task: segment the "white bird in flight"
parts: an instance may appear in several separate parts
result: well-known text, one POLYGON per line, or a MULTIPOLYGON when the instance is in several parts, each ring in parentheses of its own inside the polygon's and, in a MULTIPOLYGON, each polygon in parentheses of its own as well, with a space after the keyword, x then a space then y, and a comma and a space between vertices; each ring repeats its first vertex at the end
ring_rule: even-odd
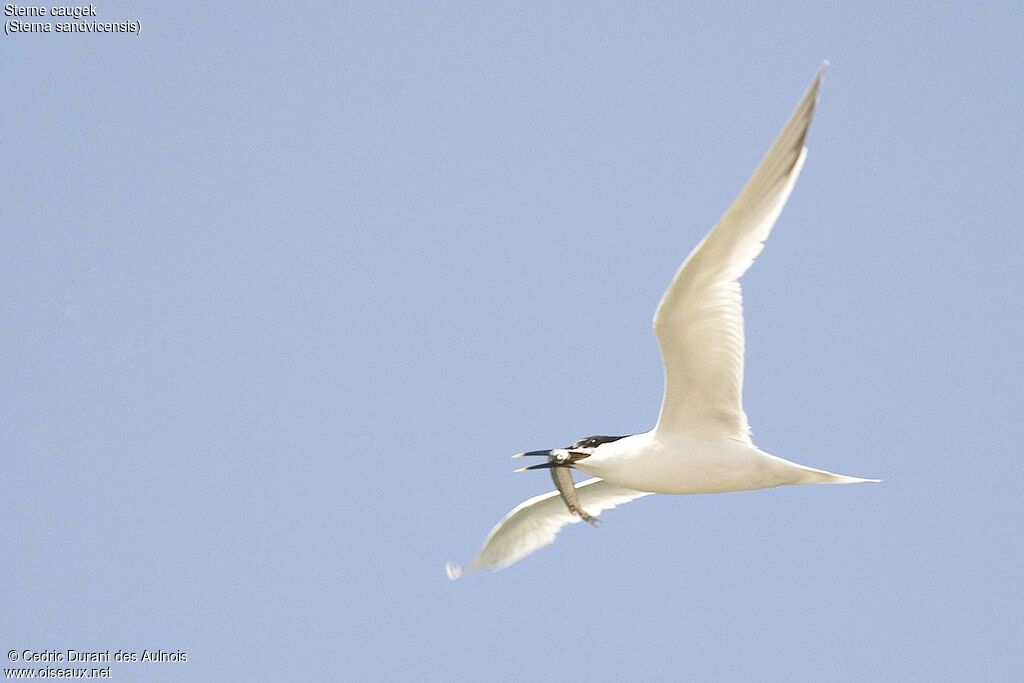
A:
MULTIPOLYGON (((744 355, 744 332, 739 279, 758 255, 791 192, 805 160, 807 134, 812 120, 824 69, 823 65, 759 166, 725 214, 682 264, 656 309, 653 325, 663 358, 665 381, 663 400, 657 424, 650 432, 621 437, 596 436, 579 440, 570 447, 522 453, 512 457, 543 456, 548 461, 522 470, 549 468, 558 490, 531 498, 514 508, 492 529, 468 570, 501 570, 551 542, 562 527, 585 520, 596 524, 595 514, 652 493, 675 494, 722 493, 800 484, 841 484, 879 481, 836 474, 798 464, 766 453, 754 445, 741 401, 744 355), (578 469, 593 477, 574 486, 570 469, 578 469)), ((461 566, 447 563, 448 577, 454 580, 464 573, 461 566)))

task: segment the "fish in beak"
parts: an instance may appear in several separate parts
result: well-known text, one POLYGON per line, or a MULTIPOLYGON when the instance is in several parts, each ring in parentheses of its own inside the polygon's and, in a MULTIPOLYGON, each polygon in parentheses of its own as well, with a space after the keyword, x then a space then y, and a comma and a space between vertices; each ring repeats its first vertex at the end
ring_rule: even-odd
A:
POLYGON ((526 452, 515 455, 514 458, 537 456, 549 458, 547 462, 520 468, 515 471, 520 472, 531 470, 549 469, 555 485, 570 512, 594 526, 598 525, 598 519, 585 511, 579 504, 579 499, 571 472, 574 462, 589 456, 589 452, 572 451, 567 449, 552 449, 526 452))

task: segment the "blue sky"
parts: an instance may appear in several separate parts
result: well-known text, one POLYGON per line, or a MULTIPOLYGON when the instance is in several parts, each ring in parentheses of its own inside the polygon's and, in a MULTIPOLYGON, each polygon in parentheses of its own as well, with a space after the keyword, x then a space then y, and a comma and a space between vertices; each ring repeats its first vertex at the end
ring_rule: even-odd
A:
POLYGON ((1021 417, 1024 315, 1021 311, 1024 16, 1019 2, 938 8, 932 3, 319 3, 307 4, 106 3, 97 6, 100 20, 142 19, 142 35, 0 36, 3 209, 0 214, 0 463, 2 571, 0 645, 7 649, 186 650, 187 664, 112 665, 116 680, 567 679, 818 680, 1015 680, 1024 668, 1021 417), (661 399, 661 367, 649 320, 670 276, 740 189, 824 58, 830 65, 803 175, 763 254, 744 280, 748 347, 745 402, 756 442, 770 452, 824 469, 886 480, 878 486, 793 488, 727 495, 648 498, 607 514, 599 531, 576 525, 545 549, 506 571, 447 582, 444 560, 469 561, 489 528, 513 505, 550 487, 547 475, 512 474, 511 453, 651 428, 661 399))

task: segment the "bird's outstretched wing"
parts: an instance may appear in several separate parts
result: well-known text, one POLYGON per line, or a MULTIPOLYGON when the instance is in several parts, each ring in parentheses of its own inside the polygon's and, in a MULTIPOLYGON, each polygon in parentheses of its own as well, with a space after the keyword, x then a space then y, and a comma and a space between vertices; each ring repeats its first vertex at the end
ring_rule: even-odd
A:
MULTIPOLYGON (((542 547, 551 544, 562 527, 582 521, 580 517, 571 514, 556 490, 526 500, 508 513, 489 533, 479 554, 468 568, 471 571, 487 569, 498 570, 514 563, 542 547)), ((598 477, 581 482, 576 487, 581 507, 592 515, 650 494, 610 484, 598 477)), ((457 579, 462 573, 462 568, 448 563, 448 578, 457 579)))
POLYGON ((824 66, 815 77, 791 117, 740 194, 712 230, 685 260, 662 299, 654 316, 654 326, 665 368, 665 391, 657 428, 658 432, 726 436, 750 442, 749 427, 742 405, 744 334, 740 286, 738 281, 760 252, 792 189, 806 157, 805 141, 814 112, 824 66))

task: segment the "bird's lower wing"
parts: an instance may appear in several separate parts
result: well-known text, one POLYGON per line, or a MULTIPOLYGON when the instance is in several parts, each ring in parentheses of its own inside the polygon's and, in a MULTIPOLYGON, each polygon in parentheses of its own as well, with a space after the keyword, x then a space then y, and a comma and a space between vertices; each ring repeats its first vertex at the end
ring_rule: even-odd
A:
MULTIPOLYGON (((519 505, 504 517, 489 533, 480 552, 468 568, 472 571, 488 569, 493 571, 509 566, 542 547, 551 544, 562 527, 582 521, 580 517, 571 514, 556 490, 529 499, 519 505)), ((599 478, 593 478, 580 483, 576 487, 581 507, 592 515, 650 494, 610 484, 599 478)), ((462 568, 449 563, 448 568, 449 578, 456 579, 462 574, 462 568)))

